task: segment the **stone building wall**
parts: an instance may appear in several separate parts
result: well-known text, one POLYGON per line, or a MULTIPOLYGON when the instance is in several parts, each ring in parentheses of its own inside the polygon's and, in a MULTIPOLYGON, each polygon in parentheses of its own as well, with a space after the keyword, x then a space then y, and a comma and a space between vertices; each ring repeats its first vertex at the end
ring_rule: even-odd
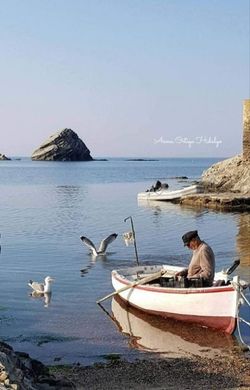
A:
POLYGON ((243 107, 243 159, 246 160, 250 161, 250 99, 246 99, 248 100, 244 100, 243 107))

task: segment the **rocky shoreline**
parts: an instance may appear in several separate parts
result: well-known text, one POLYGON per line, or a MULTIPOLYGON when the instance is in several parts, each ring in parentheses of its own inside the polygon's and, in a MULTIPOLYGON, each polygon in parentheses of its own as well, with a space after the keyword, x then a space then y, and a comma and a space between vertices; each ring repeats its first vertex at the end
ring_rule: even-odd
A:
POLYGON ((205 193, 198 194, 185 196, 180 198, 177 202, 181 205, 186 206, 190 206, 198 208, 207 208, 215 210, 226 211, 250 211, 250 195, 246 195, 227 192, 223 193, 218 193, 214 192, 210 193, 209 192, 205 193))
POLYGON ((3 342, 0 342, 0 390, 4 389, 21 390, 30 390, 45 389, 57 390, 69 388, 72 388, 71 383, 65 379, 59 379, 52 376, 49 371, 49 368, 42 364, 41 362, 31 358, 27 353, 21 352, 15 352, 11 346, 3 342))
POLYGON ((27 390, 43 390, 84 389, 98 390, 105 389, 186 389, 250 389, 250 359, 237 347, 226 356, 219 355, 212 359, 195 356, 188 358, 166 358, 162 359, 158 357, 130 362, 120 359, 114 359, 107 363, 98 363, 86 367, 79 364, 47 367, 40 362, 30 358, 28 354, 14 351, 10 346, 4 343, 0 343, 0 389, 27 390))
POLYGON ((187 195, 173 201, 173 203, 179 203, 180 205, 198 208, 206 208, 224 211, 250 211, 250 161, 244 159, 242 154, 229 159, 222 161, 211 166, 210 168, 203 172, 200 183, 198 182, 201 192, 193 195, 187 195))
POLYGON ((229 192, 237 194, 250 194, 250 161, 244 159, 242 154, 222 161, 213 165, 202 174, 202 183, 204 187, 209 193, 214 191, 222 193, 225 192, 229 192))

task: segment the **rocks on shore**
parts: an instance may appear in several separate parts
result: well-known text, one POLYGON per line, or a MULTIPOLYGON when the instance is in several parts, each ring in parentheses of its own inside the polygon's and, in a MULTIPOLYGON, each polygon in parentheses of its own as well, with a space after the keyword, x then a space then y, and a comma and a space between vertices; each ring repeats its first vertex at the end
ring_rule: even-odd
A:
POLYGON ((5 154, 1 154, 0 152, 0 161, 4 161, 11 160, 11 158, 8 158, 5 154))
POLYGON ((51 136, 37 149, 33 152, 32 156, 32 160, 60 161, 89 161, 93 160, 90 154, 89 150, 85 144, 78 136, 73 130, 66 128, 51 136))
POLYGON ((235 192, 239 193, 244 194, 250 193, 250 161, 244 160, 242 155, 238 155, 234 157, 215 164, 213 165, 207 170, 202 174, 202 183, 206 189, 210 192, 216 191, 223 192, 235 192))
POLYGON ((203 193, 184 196, 174 202, 185 206, 200 207, 225 211, 250 211, 250 161, 243 158, 242 154, 212 165, 209 169, 203 172, 200 184, 203 193))
POLYGON ((190 195, 183 197, 178 200, 178 203, 184 206, 203 207, 216 210, 231 211, 250 211, 250 196, 244 195, 240 195, 233 193, 221 193, 223 194, 215 193, 206 193, 202 194, 198 194, 190 195))
POLYGON ((49 373, 49 369, 40 362, 31 358, 27 353, 19 352, 15 352, 7 343, 0 342, 0 389, 25 390, 29 389, 30 390, 47 389, 54 390, 75 388, 71 383, 66 380, 57 380, 49 373))

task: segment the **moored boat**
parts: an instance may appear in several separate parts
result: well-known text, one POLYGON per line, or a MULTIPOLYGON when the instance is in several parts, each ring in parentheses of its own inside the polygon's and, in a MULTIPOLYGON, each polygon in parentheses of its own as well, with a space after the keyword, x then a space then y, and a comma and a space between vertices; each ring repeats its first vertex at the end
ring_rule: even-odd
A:
POLYGON ((170 280, 173 278, 176 272, 183 270, 183 267, 167 265, 151 265, 149 266, 140 266, 117 270, 112 270, 112 283, 115 291, 121 290, 118 295, 129 304, 145 312, 161 316, 198 324, 204 326, 220 330, 230 334, 234 332, 236 325, 239 296, 239 288, 237 288, 240 284, 244 285, 245 281, 240 281, 237 275, 230 281, 226 273, 223 281, 221 272, 215 275, 215 282, 213 286, 209 287, 163 287, 168 284, 161 283, 163 278, 170 280), (157 278, 153 277, 157 274, 157 278), (144 282, 148 279, 148 283, 144 282))
POLYGON ((202 193, 202 187, 196 184, 191 186, 190 186, 172 191, 171 191, 167 189, 162 189, 155 191, 149 191, 138 193, 137 198, 139 200, 170 201, 172 200, 181 198, 182 196, 193 195, 191 194, 202 193))

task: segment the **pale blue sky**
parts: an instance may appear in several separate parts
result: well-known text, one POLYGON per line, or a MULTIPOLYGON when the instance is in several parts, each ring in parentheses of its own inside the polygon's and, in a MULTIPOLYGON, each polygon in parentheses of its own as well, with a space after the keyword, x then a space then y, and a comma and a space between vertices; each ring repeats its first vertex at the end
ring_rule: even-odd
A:
POLYGON ((65 127, 72 128, 88 146, 93 156, 147 156, 151 157, 220 156, 229 156, 240 152, 242 139, 242 101, 249 97, 249 0, 36 0, 0 0, 0 83, 1 87, 0 102, 1 127, 0 152, 9 155, 29 156, 48 136, 65 127), (212 142, 201 141, 188 147, 181 139, 197 142, 196 137, 204 137, 212 142), (222 141, 216 148, 215 140, 222 141))

